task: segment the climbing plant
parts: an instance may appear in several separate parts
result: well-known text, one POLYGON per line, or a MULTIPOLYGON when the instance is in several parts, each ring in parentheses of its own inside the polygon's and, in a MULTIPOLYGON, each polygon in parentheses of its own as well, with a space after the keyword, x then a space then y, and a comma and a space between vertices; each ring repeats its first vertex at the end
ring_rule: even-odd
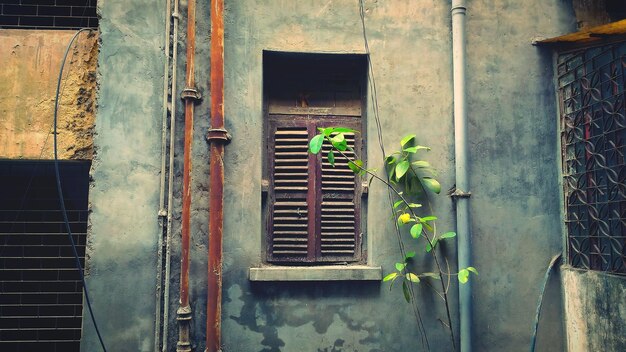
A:
POLYGON ((453 346, 456 350, 449 305, 448 292, 451 285, 451 278, 455 277, 462 284, 468 282, 471 274, 479 275, 474 267, 459 268, 458 272, 451 272, 448 260, 440 249, 440 244, 457 236, 451 231, 441 233, 437 231, 436 224, 437 217, 433 214, 429 204, 425 207, 417 200, 428 199, 428 193, 440 194, 442 185, 436 180, 436 173, 430 163, 417 157, 423 152, 428 152, 431 148, 416 144, 416 135, 412 134, 404 137, 399 141, 400 149, 385 157, 384 168, 385 174, 380 176, 377 170, 368 168, 348 144, 345 135, 360 132, 346 127, 329 127, 327 128, 318 128, 319 132, 309 142, 309 153, 316 154, 322 152, 322 146, 326 143, 333 147, 327 150, 327 161, 334 167, 337 156, 348 160, 348 166, 357 176, 368 178, 370 183, 374 181, 380 182, 386 186, 393 196, 390 203, 393 222, 399 236, 400 259, 391 272, 383 278, 383 282, 390 282, 390 290, 396 282, 400 281, 405 300, 413 305, 418 325, 425 339, 424 328, 413 290, 413 285, 424 284, 431 288, 442 300, 447 312, 447 325, 453 346), (434 263, 434 270, 421 272, 413 270, 411 263, 419 254, 431 256, 434 263), (430 209, 426 213, 417 211, 420 207, 430 209), (354 157, 349 157, 345 152, 349 150, 354 157))

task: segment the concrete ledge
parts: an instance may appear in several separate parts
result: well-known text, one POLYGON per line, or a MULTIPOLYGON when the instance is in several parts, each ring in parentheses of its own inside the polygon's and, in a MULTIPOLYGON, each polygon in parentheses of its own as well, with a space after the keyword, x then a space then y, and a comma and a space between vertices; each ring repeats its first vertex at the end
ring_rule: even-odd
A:
POLYGON ((254 267, 249 269, 249 280, 252 281, 378 281, 382 279, 382 268, 362 265, 360 266, 336 265, 337 266, 278 266, 254 267))

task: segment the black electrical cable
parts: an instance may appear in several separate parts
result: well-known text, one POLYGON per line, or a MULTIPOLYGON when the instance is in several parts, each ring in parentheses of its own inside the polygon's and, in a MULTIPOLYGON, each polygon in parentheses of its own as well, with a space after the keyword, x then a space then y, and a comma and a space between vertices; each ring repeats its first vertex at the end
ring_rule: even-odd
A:
POLYGON ((86 31, 94 31, 90 28, 83 28, 76 32, 70 41, 66 49, 61 65, 58 78, 55 98, 54 115, 54 121, 53 136, 54 144, 53 148, 54 152, 54 165, 56 180, 56 185, 59 199, 59 203, 63 217, 64 222, 74 255, 76 263, 76 268, 78 269, 83 287, 84 294, 90 316, 100 343, 104 352, 106 352, 106 348, 99 330, 92 308, 84 275, 83 270, 73 237, 66 210, 63 195, 60 178, 57 142, 57 126, 58 108, 60 89, 64 67, 69 52, 75 39, 76 39, 81 32, 86 31))

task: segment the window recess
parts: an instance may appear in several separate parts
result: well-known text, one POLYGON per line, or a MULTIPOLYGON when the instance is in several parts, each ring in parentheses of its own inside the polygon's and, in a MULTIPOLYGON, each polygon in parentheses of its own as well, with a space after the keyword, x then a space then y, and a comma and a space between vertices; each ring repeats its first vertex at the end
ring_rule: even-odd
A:
POLYGON ((264 170, 265 252, 266 262, 274 264, 312 264, 363 263, 365 259, 361 207, 364 193, 361 179, 348 168, 348 159, 335 153, 335 167, 331 166, 328 157, 329 146, 324 146, 321 154, 313 155, 308 152, 308 141, 319 132, 317 128, 336 126, 348 127, 361 132, 345 135, 349 146, 354 150, 344 152, 347 157, 352 158, 357 154, 359 158, 364 159, 365 131, 362 115, 364 101, 363 97, 366 67, 366 58, 362 55, 304 54, 264 52, 265 107, 264 126, 266 141, 264 170))

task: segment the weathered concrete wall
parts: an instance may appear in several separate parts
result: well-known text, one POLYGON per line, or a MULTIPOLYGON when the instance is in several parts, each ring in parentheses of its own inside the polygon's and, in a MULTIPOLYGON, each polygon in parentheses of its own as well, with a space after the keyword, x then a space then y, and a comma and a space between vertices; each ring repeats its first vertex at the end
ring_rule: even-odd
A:
MULTIPOLYGON (((387 285, 380 283, 347 282, 339 283, 250 283, 247 278, 248 267, 261 265, 262 238, 265 232, 262 225, 261 198, 263 120, 262 105, 262 50, 351 53, 365 53, 358 1, 342 1, 323 2, 275 1, 269 4, 252 1, 229 2, 226 13, 226 114, 233 141, 227 148, 225 221, 223 343, 226 351, 385 351, 418 350, 422 348, 414 317, 403 299, 399 285, 390 291, 387 285)), ((450 162, 452 135, 448 8, 446 2, 430 1, 420 4, 411 1, 379 2, 367 1, 367 26, 386 146, 398 148, 397 141, 410 130, 419 133, 420 143, 437 147, 427 158, 436 162, 444 188, 452 185, 450 162), (420 126, 433 126, 432 133, 420 133, 420 126)), ((384 187, 374 183, 368 198, 368 263, 382 267, 388 273, 399 258, 384 187)), ((441 350, 451 350, 451 344, 445 329, 436 319, 445 317, 444 305, 426 288, 417 292, 424 299, 420 304, 430 343, 441 350)), ((371 100, 366 121, 370 138, 368 157, 374 167, 379 167, 382 160, 376 138, 371 100)), ((441 214, 441 228, 453 228, 449 202, 442 196, 434 205, 441 214)), ((453 293, 450 304, 455 308, 457 300, 453 293)))
MULTIPOLYGON (((94 141, 95 147, 90 194, 91 211, 87 255, 87 281, 100 330, 110 351, 152 351, 154 347, 154 329, 158 239, 161 234, 157 216, 158 208, 160 161, 164 54, 165 3, 145 0, 134 1, 109 0, 99 2, 101 42, 98 64, 98 107, 94 141)), ((82 351, 88 352, 100 350, 97 338, 86 309, 84 309, 82 351)))
POLYGON ((564 299, 566 312, 567 344, 567 350, 571 352, 604 351, 626 351, 626 281, 623 277, 602 273, 575 269, 564 267, 562 271, 562 279, 565 291, 564 299))
MULTIPOLYGON (((53 31, 19 30, 1 29, 0 34, 0 57, 2 61, 0 68, 0 158, 39 159, 53 159, 53 140, 52 136, 54 105, 58 77, 61 64, 66 48, 75 32, 57 30, 53 31)), ((97 54, 97 35, 93 33, 82 33, 75 41, 65 65, 58 111, 59 159, 91 159, 93 150, 93 131, 95 104, 95 90, 97 54)))
MULTIPOLYGON (((561 251, 556 114, 550 54, 529 45, 534 36, 550 37, 573 31, 577 25, 570 2, 469 1, 468 14, 468 50, 470 138, 474 262, 481 274, 475 281, 474 348, 479 351, 521 351, 529 348, 535 306, 544 272, 552 255, 561 251)), ((226 126, 234 137, 226 152, 223 327, 223 351, 394 351, 423 349, 413 318, 397 286, 391 292, 382 283, 251 283, 246 275, 249 268, 262 265, 262 198, 261 194, 263 122, 262 50, 350 53, 364 53, 357 0, 333 0, 326 2, 274 0, 270 2, 226 1, 225 86, 226 126)), ((116 350, 149 350, 152 346, 156 266, 159 126, 161 98, 163 7, 144 1, 130 3, 110 0, 101 4, 102 23, 101 74, 92 203, 89 282, 105 336, 116 350)), ((449 2, 400 0, 392 2, 366 1, 366 22, 386 148, 394 151, 402 134, 417 132, 420 143, 434 147, 427 157, 437 167, 444 190, 454 185, 450 23, 449 2)), ((195 350, 204 350, 206 296, 208 147, 204 138, 209 122, 208 109, 209 37, 209 0, 198 2, 196 80, 205 98, 196 108, 193 148, 191 250, 192 339, 195 350)), ((374 184, 368 197, 368 262, 390 272, 398 256, 383 186, 374 184)), ((177 106, 174 220, 169 327, 169 350, 174 349, 177 328, 174 314, 178 301, 180 210, 182 155, 182 104, 177 106)), ((556 351, 565 349, 560 282, 558 276, 549 283, 537 350, 556 351)), ((450 351, 451 345, 439 319, 446 320, 442 304, 426 286, 417 291, 432 351, 450 351)), ((441 230, 454 228, 453 203, 443 195, 432 202, 441 230)), ((370 138, 368 156, 372 166, 380 168, 382 156, 377 145, 371 97, 368 101, 367 127, 370 138)), ((97 350, 93 329, 85 318, 84 351, 97 350)), ((454 326, 458 328, 456 284, 450 290, 454 326)), ((177 95, 183 87, 184 55, 180 56, 177 95)), ((184 19, 179 36, 184 40, 184 19)))
MULTIPOLYGON (((473 240, 474 262, 482 273, 474 288, 475 315, 474 320, 475 348, 479 351, 520 351, 529 349, 533 319, 541 282, 551 258, 562 251, 562 234, 559 199, 559 179, 560 156, 557 150, 558 132, 552 69, 552 54, 550 50, 543 51, 529 44, 535 36, 552 37, 576 30, 575 17, 570 6, 561 1, 470 1, 468 11, 468 83, 470 159, 471 208, 473 219, 473 240)), ((561 351, 564 342, 559 281, 557 276, 549 284, 538 339, 538 351, 561 351)))
MULTIPOLYGON (((543 53, 530 45, 532 37, 564 34, 575 29, 575 18, 569 4, 558 2, 471 1, 468 9, 469 81, 473 199, 475 263, 482 275, 475 281, 475 349, 482 351, 525 350, 529 347, 533 314, 543 274, 552 255, 561 251, 556 141, 556 114, 553 91, 550 53, 543 53)), ((226 104, 227 127, 234 137, 226 152, 226 190, 225 211, 223 339, 225 351, 289 351, 310 350, 377 351, 416 350, 422 349, 414 321, 398 289, 375 283, 250 283, 247 277, 248 268, 261 265, 262 237, 261 187, 263 122, 262 101, 262 53, 263 49, 308 52, 364 53, 357 1, 337 0, 323 3, 286 1, 263 2, 246 1, 226 2, 226 104)), ((454 184, 450 19, 448 2, 366 1, 366 21, 386 147, 392 151, 400 137, 410 131, 418 133, 420 143, 435 148, 427 157, 436 165, 445 190, 454 184)), ((203 139, 208 123, 208 101, 196 108, 192 226, 192 299, 194 303, 193 339, 198 349, 204 348, 206 275, 206 184, 207 146, 203 139)), ((390 272, 398 256, 383 189, 375 184, 369 193, 368 226, 369 263, 390 272)), ((564 345, 559 279, 550 282, 538 343, 539 350, 561 351, 564 345)), ((428 289, 419 290, 421 308, 433 350, 452 350, 445 330, 437 319, 446 317, 442 305, 428 289)), ((200 1, 198 10, 199 40, 196 78, 206 97, 208 76, 207 33, 207 1, 200 1)), ((454 228, 453 204, 442 195, 432 203, 441 229, 454 228)), ((382 164, 375 133, 371 97, 367 119, 369 139, 368 158, 375 168, 382 164)), ((456 284, 452 284, 451 303, 456 327, 456 284)), ((175 320, 171 316, 170 347, 175 343, 175 320)), ((177 283, 179 272, 174 269, 170 280, 177 283)))

